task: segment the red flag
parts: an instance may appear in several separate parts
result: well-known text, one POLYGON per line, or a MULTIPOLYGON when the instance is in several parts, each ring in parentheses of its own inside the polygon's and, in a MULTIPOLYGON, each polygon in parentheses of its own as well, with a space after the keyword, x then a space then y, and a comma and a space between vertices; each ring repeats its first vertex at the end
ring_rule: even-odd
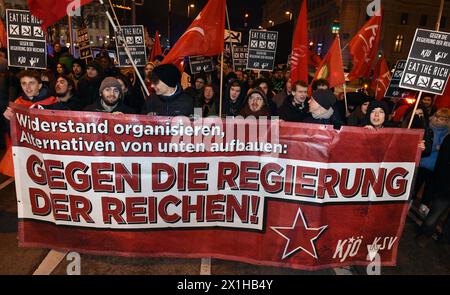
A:
POLYGON ((0 48, 2 47, 6 48, 7 46, 7 36, 6 32, 5 27, 1 19, 0 20, 0 48))
POLYGON ((6 175, 10 177, 14 177, 14 167, 13 163, 12 146, 11 139, 9 135, 4 133, 4 137, 6 142, 6 151, 3 157, 0 161, 0 173, 6 175))
POLYGON ((300 11, 293 39, 291 57, 291 76, 292 84, 299 80, 308 81, 308 42, 307 19, 307 0, 303 0, 300 11))
POLYGON ((353 67, 348 77, 350 81, 363 77, 369 77, 378 49, 379 40, 381 30, 382 18, 381 13, 379 16, 375 15, 364 25, 353 39, 349 42, 350 53, 353 58, 353 67))
POLYGON ((163 63, 176 63, 176 61, 187 56, 212 56, 220 54, 223 50, 224 44, 225 20, 225 10, 226 0, 209 0, 208 3, 173 47, 163 61, 163 63))
POLYGON ((308 55, 308 63, 316 68, 322 63, 322 60, 320 56, 316 54, 311 50, 309 50, 308 55))
POLYGON ((438 108, 443 108, 441 107, 450 108, 450 81, 448 82, 447 83, 446 88, 442 96, 436 96, 435 106, 438 108))
POLYGON ((391 79, 391 73, 385 58, 381 57, 378 61, 375 70, 373 78, 374 78, 372 84, 372 89, 375 89, 375 97, 377 101, 382 100, 384 96, 389 85, 389 83, 391 79))
POLYGON ((155 57, 159 55, 162 55, 162 53, 159 36, 159 32, 157 31, 156 30, 156 34, 154 43, 152 49, 151 55, 150 57, 150 61, 154 61, 155 57))
POLYGON ((67 15, 67 11, 76 12, 76 9, 80 9, 84 5, 93 1, 91 0, 57 0, 59 1, 51 0, 27 0, 27 4, 31 14, 35 16, 39 19, 43 21, 42 27, 45 29, 55 23, 59 20, 67 15))
POLYGON ((340 40, 337 34, 333 43, 322 62, 319 66, 315 76, 313 80, 322 79, 326 79, 330 84, 330 88, 340 85, 342 85, 345 83, 345 79, 342 59, 340 45, 340 40))

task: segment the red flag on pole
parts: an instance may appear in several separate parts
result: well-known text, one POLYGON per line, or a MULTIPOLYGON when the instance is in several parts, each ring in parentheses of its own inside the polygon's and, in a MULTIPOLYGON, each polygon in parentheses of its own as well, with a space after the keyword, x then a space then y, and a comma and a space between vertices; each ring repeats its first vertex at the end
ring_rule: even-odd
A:
POLYGON ((57 0, 59 1, 51 0, 27 0, 27 4, 31 14, 35 16, 39 19, 43 21, 42 25, 45 31, 45 29, 55 23, 62 18, 68 15, 68 12, 71 12, 75 15, 79 14, 76 12, 84 5, 93 1, 91 0, 57 0))
POLYGON ((308 63, 309 57, 308 42, 307 19, 307 0, 303 0, 300 11, 293 39, 291 57, 291 76, 292 84, 299 80, 304 80, 302 81, 308 82, 308 63))
POLYGON ((375 89, 375 97, 378 101, 382 100, 384 96, 389 85, 389 83, 391 79, 391 73, 386 60, 383 56, 378 61, 375 70, 373 78, 374 78, 372 84, 372 89, 375 89))
POLYGON ((315 76, 313 80, 322 79, 326 79, 330 84, 330 88, 341 85, 345 84, 345 78, 344 74, 342 58, 341 53, 340 40, 337 34, 333 43, 322 62, 319 66, 315 76))
POLYGON ((6 32, 5 27, 1 19, 0 20, 0 47, 2 47, 6 48, 7 46, 7 36, 6 32))
POLYGON ((311 50, 309 50, 308 55, 308 63, 316 68, 322 63, 322 60, 320 56, 316 54, 311 50))
POLYGON ((156 34, 154 43, 152 49, 151 55, 150 57, 150 61, 154 61, 155 57, 159 55, 162 55, 162 53, 159 36, 159 32, 157 31, 156 30, 156 34))
POLYGON ((225 20, 225 14, 226 0, 210 0, 192 23, 183 35, 181 36, 165 58, 164 57, 163 63, 175 63, 179 60, 187 56, 212 56, 220 54, 223 50, 224 44, 225 20))
POLYGON ((447 84, 446 88, 442 96, 436 96, 435 106, 438 108, 443 108, 441 107, 450 108, 450 80, 447 84))
POLYGON ((349 42, 350 53, 353 58, 353 66, 352 70, 348 76, 349 80, 354 80, 363 77, 369 78, 371 70, 377 53, 380 36, 382 20, 382 16, 380 12, 379 16, 375 15, 364 25, 353 39, 349 42))

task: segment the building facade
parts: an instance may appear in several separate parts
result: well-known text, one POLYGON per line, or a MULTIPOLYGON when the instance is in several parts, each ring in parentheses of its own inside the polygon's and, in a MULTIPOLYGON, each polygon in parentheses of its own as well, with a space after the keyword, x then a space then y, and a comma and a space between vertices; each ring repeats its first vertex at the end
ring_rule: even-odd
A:
MULTIPOLYGON (((348 43, 369 18, 367 10, 369 4, 381 3, 384 13, 380 41, 380 51, 386 58, 390 66, 394 66, 397 60, 407 58, 416 28, 421 28, 435 30, 441 0, 335 0, 308 0, 308 23, 309 37, 314 50, 320 54, 326 53, 334 38, 333 27, 338 28, 341 40, 341 46, 345 47, 348 43)), ((296 22, 302 0, 285 0, 275 1, 267 0, 264 6, 262 26, 268 29, 280 22, 296 22), (288 12, 292 12, 292 20, 288 18, 288 12)), ((450 0, 446 0, 440 24, 440 31, 450 31, 450 0)), ((352 60, 347 48, 343 52, 344 65, 349 66, 352 60)))
MULTIPOLYGON (((98 1, 94 1, 82 7, 82 12, 85 22, 88 24, 90 37, 92 46, 98 46, 109 45, 113 36, 110 35, 110 28, 108 20, 98 1)), ((63 19, 50 28, 50 38, 49 42, 58 42, 65 44, 69 42, 68 22, 67 18, 63 18, 63 19)), ((4 16, 4 9, 19 9, 28 10, 26 0, 0 0, 0 13, 3 20, 4 16)), ((80 17, 74 17, 74 29, 80 28, 80 17)))

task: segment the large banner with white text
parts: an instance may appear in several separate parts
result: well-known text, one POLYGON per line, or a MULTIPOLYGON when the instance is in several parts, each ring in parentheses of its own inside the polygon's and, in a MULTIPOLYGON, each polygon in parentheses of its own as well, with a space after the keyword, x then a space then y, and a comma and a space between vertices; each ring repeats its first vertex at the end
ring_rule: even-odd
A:
POLYGON ((335 130, 331 126, 291 123, 263 119, 173 118, 132 115, 26 109, 14 105, 15 115, 11 122, 19 223, 19 244, 25 247, 41 247, 87 253, 147 257, 219 258, 255 264, 308 270, 351 265, 366 265, 377 259, 384 265, 395 265, 399 242, 403 230, 414 173, 420 154, 418 147, 422 132, 403 129, 370 130, 352 127, 335 130))

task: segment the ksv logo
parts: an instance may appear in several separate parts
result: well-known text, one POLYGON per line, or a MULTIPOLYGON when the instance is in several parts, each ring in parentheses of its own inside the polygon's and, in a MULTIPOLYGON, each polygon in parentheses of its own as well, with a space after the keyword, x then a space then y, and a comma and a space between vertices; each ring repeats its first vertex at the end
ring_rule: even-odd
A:
MULTIPOLYGON (((367 7, 366 11, 369 17, 370 16, 380 16, 381 14, 381 0, 373 0, 367 7)), ((371 0, 366 0, 369 1, 371 0)))
POLYGON ((67 14, 72 17, 77 16, 81 16, 81 0, 73 0, 73 1, 69 3, 66 9, 67 14))

